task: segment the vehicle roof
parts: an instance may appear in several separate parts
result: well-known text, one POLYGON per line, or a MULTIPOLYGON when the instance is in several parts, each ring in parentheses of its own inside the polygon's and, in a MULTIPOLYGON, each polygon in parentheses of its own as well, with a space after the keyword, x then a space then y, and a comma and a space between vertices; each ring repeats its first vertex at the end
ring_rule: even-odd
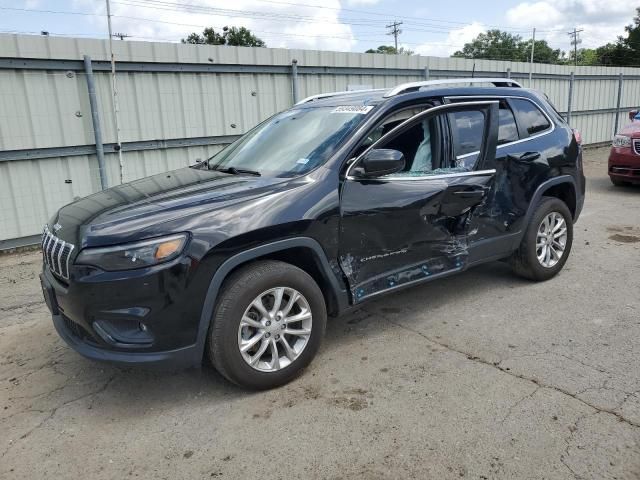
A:
POLYGON ((400 94, 389 97, 383 97, 389 89, 362 91, 356 91, 345 93, 340 93, 330 97, 317 99, 296 106, 296 108, 304 108, 327 107, 346 105, 357 105, 374 106, 384 103, 402 101, 409 98, 413 99, 452 96, 506 97, 511 96, 520 96, 540 100, 541 94, 535 90, 517 87, 489 87, 467 86, 451 86, 441 87, 424 87, 420 90, 400 94))

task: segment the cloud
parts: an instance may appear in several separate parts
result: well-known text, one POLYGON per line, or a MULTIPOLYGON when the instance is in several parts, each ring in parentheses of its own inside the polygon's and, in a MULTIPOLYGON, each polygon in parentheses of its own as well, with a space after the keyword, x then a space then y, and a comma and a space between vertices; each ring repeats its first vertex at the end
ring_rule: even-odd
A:
POLYGON ((632 22, 635 11, 635 4, 627 0, 609 0, 605 3, 601 0, 561 0, 551 1, 543 0, 536 2, 525 2, 517 5, 506 12, 505 16, 508 26, 528 29, 536 27, 539 33, 537 37, 547 40, 552 46, 566 50, 570 48, 567 32, 575 27, 585 30, 579 35, 582 40, 581 47, 592 48, 606 43, 615 41, 618 36, 624 34, 624 27, 632 22))
POLYGON ((461 49, 464 44, 471 41, 481 33, 485 32, 488 29, 478 21, 460 28, 451 30, 444 41, 440 42, 428 42, 411 49, 421 55, 448 57, 456 51, 461 49))
POLYGON ((352 6, 369 6, 377 4, 381 1, 379 0, 347 0, 347 5, 352 6))
MULTIPOLYGON (((201 32, 206 27, 210 26, 217 30, 221 30, 223 26, 243 26, 250 29, 255 35, 264 40, 269 47, 301 48, 346 51, 351 50, 356 42, 351 26, 341 22, 339 18, 340 8, 340 0, 324 0, 322 5, 330 8, 323 9, 300 6, 293 6, 289 3, 268 3, 255 0, 237 0, 231 1, 201 0, 191 6, 187 3, 183 3, 176 7, 151 0, 139 0, 134 4, 112 2, 113 32, 122 32, 131 35, 132 39, 178 41, 192 32, 201 32)), ((104 14, 104 6, 91 0, 75 0, 76 6, 86 11, 90 9, 104 14)), ((106 22, 102 16, 93 20, 97 28, 104 32, 106 22)))

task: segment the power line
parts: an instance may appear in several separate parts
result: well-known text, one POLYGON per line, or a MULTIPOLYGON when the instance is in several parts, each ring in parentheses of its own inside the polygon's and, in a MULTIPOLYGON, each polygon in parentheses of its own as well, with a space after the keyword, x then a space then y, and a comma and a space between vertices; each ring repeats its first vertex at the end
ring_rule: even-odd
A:
MULTIPOLYGON (((282 37, 306 37, 355 40, 372 41, 377 38, 383 39, 376 33, 361 33, 357 36, 348 34, 342 35, 315 35, 278 32, 271 32, 251 29, 257 33, 282 37)), ((98 13, 71 11, 45 10, 31 9, 8 7, 0 7, 1 10, 32 12, 71 15, 98 16, 105 16, 104 13, 98 13)), ((134 0, 118 2, 117 0, 112 3, 119 3, 132 6, 142 6, 141 3, 147 4, 142 8, 155 8, 150 6, 153 4, 166 6, 170 9, 181 4, 159 0, 134 0)), ((203 25, 173 22, 155 19, 122 15, 112 15, 112 17, 125 18, 135 20, 174 25, 199 27, 204 28, 212 25, 203 25)), ((435 45, 457 47, 462 47, 463 45, 450 44, 442 42, 403 42, 404 44, 413 45, 435 45)), ((450 31, 440 31, 444 27, 437 25, 429 25, 439 30, 412 28, 406 29, 413 31, 431 33, 450 33, 450 31)), ((303 21, 318 22, 318 17, 308 17, 300 16, 303 21)), ((401 33, 397 26, 404 23, 399 21, 387 26, 390 28, 397 29, 397 33, 401 33)), ((209 8, 187 3, 185 7, 209 8)), ((159 39, 151 37, 143 37, 132 35, 132 38, 159 39)), ((240 12, 236 10, 221 9, 227 12, 240 12)), ((374 27, 375 25, 364 22, 362 25, 374 27)), ((82 34, 82 36, 92 36, 92 34, 82 34)), ((287 2, 273 2, 267 3, 287 3, 287 2)), ((193 14, 201 12, 185 12, 193 14)), ((545 32, 552 32, 555 30, 548 30, 545 32)), ((269 18, 270 22, 276 19, 269 18)), ((576 30, 576 33, 583 30, 576 30)), ((356 26, 361 24, 354 23, 356 26)), ((340 24, 345 22, 336 22, 340 24)), ((282 20, 287 22, 290 20, 282 20)), ((397 38, 396 34, 394 40, 397 38)))

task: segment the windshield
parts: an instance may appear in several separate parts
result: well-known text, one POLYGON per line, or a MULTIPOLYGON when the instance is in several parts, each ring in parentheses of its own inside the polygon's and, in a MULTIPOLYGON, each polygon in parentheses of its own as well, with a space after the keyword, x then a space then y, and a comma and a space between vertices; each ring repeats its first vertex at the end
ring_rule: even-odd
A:
POLYGON ((342 142, 363 120, 365 116, 373 107, 353 106, 291 109, 278 114, 254 128, 234 143, 211 158, 208 163, 210 169, 216 169, 258 172, 262 175, 285 177, 301 175, 324 163, 340 146, 342 142))

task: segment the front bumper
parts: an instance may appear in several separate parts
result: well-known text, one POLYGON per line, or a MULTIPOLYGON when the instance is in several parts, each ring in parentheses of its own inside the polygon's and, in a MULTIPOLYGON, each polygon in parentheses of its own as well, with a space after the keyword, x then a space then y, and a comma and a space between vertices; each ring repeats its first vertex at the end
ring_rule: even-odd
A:
POLYGON ((640 154, 635 153, 632 146, 623 148, 612 147, 608 161, 608 174, 613 179, 633 183, 640 183, 640 154))
POLYGON ((54 325, 61 338, 78 353, 91 359, 126 364, 169 364, 173 367, 196 366, 201 364, 203 348, 198 339, 198 331, 202 302, 198 302, 199 288, 188 288, 190 275, 190 262, 185 259, 146 271, 136 271, 130 274, 76 270, 67 284, 58 278, 45 266, 40 276, 45 301, 51 312, 54 325))
POLYGON ((105 350, 96 345, 88 342, 76 334, 76 327, 70 326, 70 322, 74 322, 60 313, 52 314, 52 319, 56 330, 59 335, 70 347, 83 356, 92 360, 103 361, 125 365, 140 364, 150 364, 167 365, 173 367, 184 367, 199 366, 201 361, 198 348, 194 345, 175 350, 154 352, 134 352, 105 350))

